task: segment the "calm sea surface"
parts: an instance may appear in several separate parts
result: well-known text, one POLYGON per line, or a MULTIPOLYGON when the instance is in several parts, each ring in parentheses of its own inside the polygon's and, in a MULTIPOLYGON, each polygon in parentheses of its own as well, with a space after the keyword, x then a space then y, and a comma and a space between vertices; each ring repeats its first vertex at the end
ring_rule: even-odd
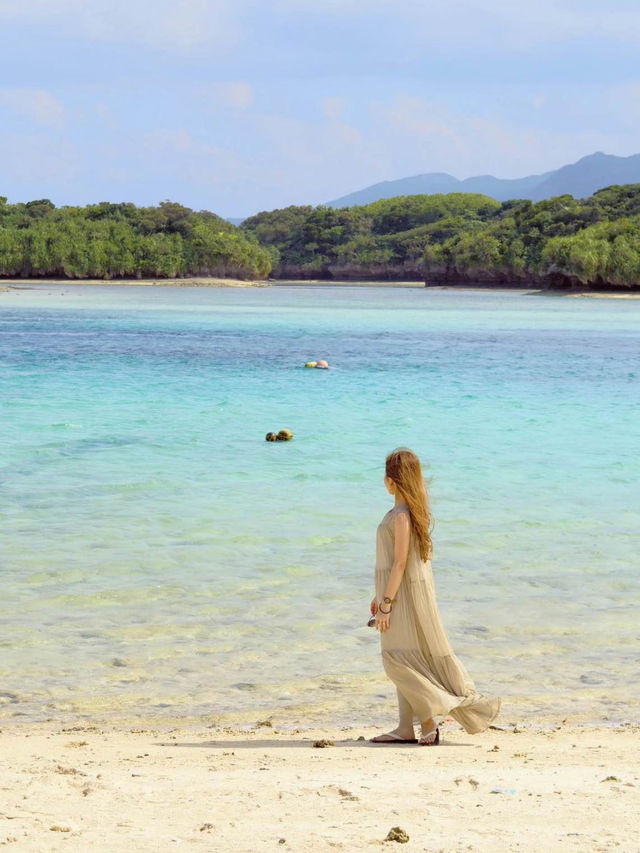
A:
POLYGON ((503 721, 554 719, 625 721, 638 718, 640 675, 640 300, 547 298, 523 293, 409 288, 282 286, 252 289, 40 285, 0 294, 0 717, 5 723, 47 719, 141 719, 160 715, 248 724, 271 715, 282 726, 321 722, 383 725, 394 715, 394 689, 382 674, 377 635, 365 626, 372 589, 376 525, 392 503, 382 484, 384 457, 391 448, 406 443, 428 464, 436 526, 434 568, 441 610, 455 649, 482 690, 504 697, 503 721), (264 434, 291 428, 294 442, 268 445, 264 434), (330 371, 303 369, 305 360, 328 359, 330 371))

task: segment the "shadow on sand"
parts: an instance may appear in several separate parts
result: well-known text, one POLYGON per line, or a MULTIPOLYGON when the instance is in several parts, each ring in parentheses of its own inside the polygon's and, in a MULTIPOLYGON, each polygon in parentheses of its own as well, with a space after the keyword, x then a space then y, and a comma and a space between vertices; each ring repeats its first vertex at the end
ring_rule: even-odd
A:
MULTIPOLYGON (((309 739, 302 739, 286 740, 274 738, 269 740, 264 738, 257 740, 226 740, 222 741, 208 740, 197 742, 157 742, 153 745, 159 746, 189 748, 204 748, 220 750, 280 748, 299 749, 313 748, 316 741, 309 739)), ((329 749, 342 747, 376 749, 425 749, 417 744, 404 744, 400 743, 384 744, 373 744, 366 740, 335 740, 325 747, 329 749)), ((477 745, 470 743, 449 743, 441 741, 438 747, 473 747, 477 745)))

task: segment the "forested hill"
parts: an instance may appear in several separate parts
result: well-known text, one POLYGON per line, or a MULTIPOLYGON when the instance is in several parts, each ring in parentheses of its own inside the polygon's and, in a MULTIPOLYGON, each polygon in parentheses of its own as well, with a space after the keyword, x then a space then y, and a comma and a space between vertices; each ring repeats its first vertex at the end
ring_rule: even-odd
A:
POLYGON ((604 188, 583 201, 566 195, 535 203, 521 200, 501 202, 479 194, 417 195, 381 200, 365 206, 337 209, 325 207, 294 207, 257 214, 237 228, 211 212, 195 212, 171 201, 154 207, 137 207, 129 203, 56 208, 48 199, 10 205, 0 197, 0 275, 5 277, 121 278, 211 276, 251 279, 272 275, 279 279, 418 280, 429 282, 477 282, 549 286, 640 287, 640 184, 604 188))
POLYGON ((583 201, 566 195, 535 203, 525 200, 499 202, 479 194, 415 195, 382 200, 363 206, 338 209, 326 207, 294 207, 260 213, 242 222, 242 230, 276 253, 273 275, 281 279, 422 280, 429 282, 479 282, 549 286, 618 287, 640 287, 640 183, 603 189, 583 201))
POLYGON ((127 203, 118 204, 104 203, 82 207, 65 207, 58 209, 47 199, 9 205, 5 197, 0 197, 0 276, 7 278, 33 277, 96 278, 123 278, 203 276, 231 277, 245 279, 264 278, 271 270, 273 253, 267 248, 261 247, 253 236, 240 230, 215 214, 206 211, 196 212, 173 202, 164 202, 156 207, 140 207, 127 203))

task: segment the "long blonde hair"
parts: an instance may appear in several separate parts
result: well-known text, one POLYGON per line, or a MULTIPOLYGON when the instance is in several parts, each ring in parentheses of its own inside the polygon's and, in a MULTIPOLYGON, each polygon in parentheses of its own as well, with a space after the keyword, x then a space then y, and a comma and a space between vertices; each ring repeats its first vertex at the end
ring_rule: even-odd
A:
POLYGON ((431 531, 433 526, 433 520, 429 506, 429 501, 423 476, 420 460, 409 448, 401 447, 394 450, 387 456, 385 468, 386 474, 395 484, 398 490, 407 503, 411 521, 421 559, 425 561, 431 557, 432 549, 431 531))

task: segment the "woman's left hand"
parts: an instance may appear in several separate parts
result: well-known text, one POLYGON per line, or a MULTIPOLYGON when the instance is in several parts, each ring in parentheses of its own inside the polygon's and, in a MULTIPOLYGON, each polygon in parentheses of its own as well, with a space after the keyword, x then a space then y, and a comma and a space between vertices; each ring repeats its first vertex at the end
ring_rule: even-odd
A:
POLYGON ((382 633, 388 630, 390 626, 390 613, 382 613, 379 607, 376 614, 375 628, 382 633))

